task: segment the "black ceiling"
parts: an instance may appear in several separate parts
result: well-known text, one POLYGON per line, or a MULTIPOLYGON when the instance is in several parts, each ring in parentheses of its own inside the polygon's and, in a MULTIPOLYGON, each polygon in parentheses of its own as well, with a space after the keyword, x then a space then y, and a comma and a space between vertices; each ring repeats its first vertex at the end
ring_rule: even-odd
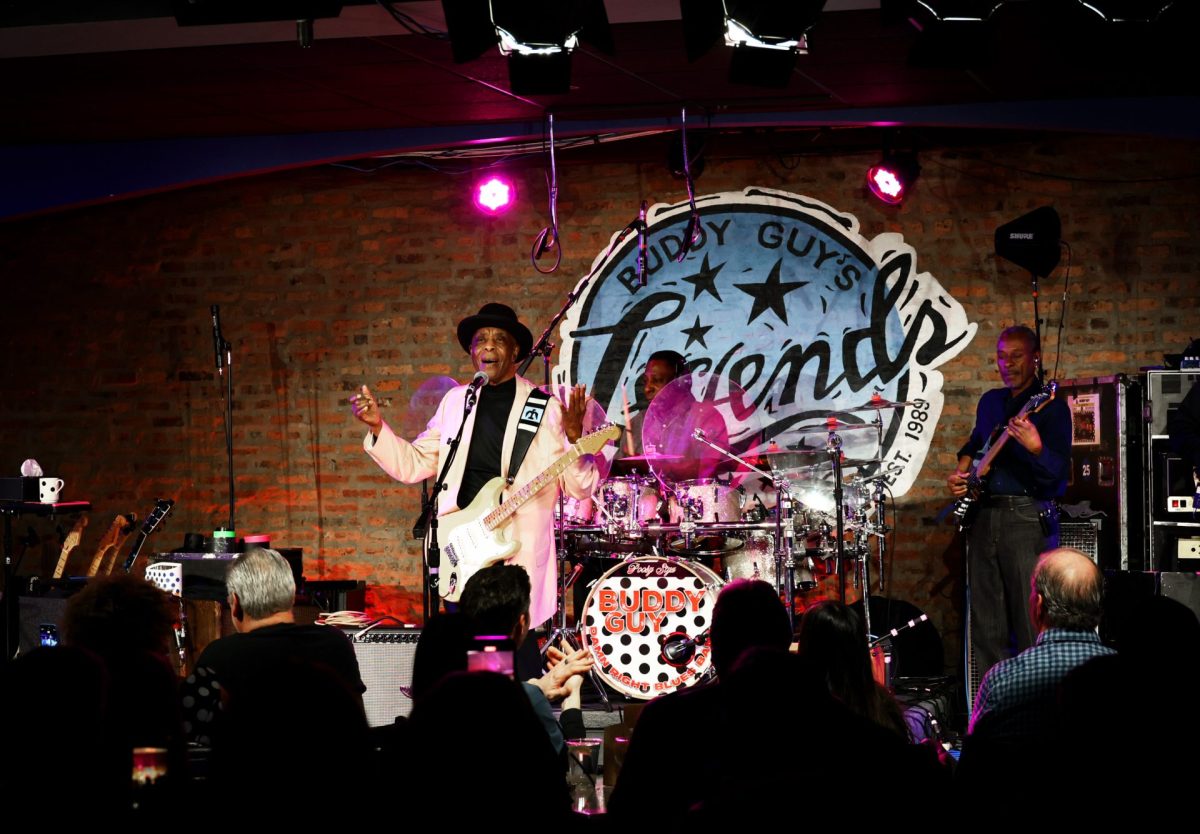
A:
MULTIPOLYGON (((1183 21, 1193 25, 1198 3, 1157 27, 1078 26, 1077 0, 1012 0, 1001 7, 979 38, 951 37, 951 53, 891 8, 912 5, 866 0, 831 0, 809 34, 810 54, 801 57, 785 89, 739 86, 728 81, 729 49, 719 46, 693 64, 686 59, 678 4, 669 0, 607 0, 616 53, 610 57, 585 46, 574 54, 571 91, 559 96, 520 96, 510 92, 505 60, 494 51, 471 63, 454 64, 447 40, 408 32, 377 4, 348 3, 337 20, 317 20, 312 48, 297 46, 294 22, 179 28, 169 14, 170 2, 144 0, 111 6, 102 21, 91 3, 8 2, 1 11, 0 62, 6 84, 1 162, 7 167, 29 163, 30 148, 93 143, 117 144, 263 137, 354 136, 356 141, 305 151, 314 160, 540 135, 546 112, 554 112, 561 135, 668 128, 686 104, 690 117, 719 127, 914 124, 966 127, 1098 130, 1196 137, 1198 130, 1195 74, 1187 71, 1183 21)), ((394 3, 434 29, 444 26, 440 2, 394 3)))

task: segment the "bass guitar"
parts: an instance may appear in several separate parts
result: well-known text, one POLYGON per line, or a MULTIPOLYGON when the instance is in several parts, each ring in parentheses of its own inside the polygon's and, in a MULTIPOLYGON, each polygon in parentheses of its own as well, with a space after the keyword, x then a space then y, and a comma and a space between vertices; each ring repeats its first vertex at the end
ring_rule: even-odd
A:
MULTIPOLYGON (((970 527, 979 508, 979 502, 986 494, 987 484, 986 479, 995 458, 1004 447, 1010 436, 1006 430, 1008 421, 1003 421, 994 429, 985 445, 977 455, 966 477, 967 492, 956 503, 953 511, 960 531, 965 531, 970 527)), ((1015 417, 1022 417, 1038 412, 1055 398, 1058 384, 1052 380, 1031 397, 1022 407, 1015 417)))

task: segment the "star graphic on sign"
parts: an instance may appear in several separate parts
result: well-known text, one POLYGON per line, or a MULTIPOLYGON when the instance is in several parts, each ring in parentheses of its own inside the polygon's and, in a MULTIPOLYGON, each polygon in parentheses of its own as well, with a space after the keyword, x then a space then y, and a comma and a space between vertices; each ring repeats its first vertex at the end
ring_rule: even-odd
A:
POLYGON ((707 350, 708 347, 705 341, 705 335, 713 326, 701 326, 697 315, 694 325, 681 331, 689 337, 684 347, 684 352, 693 342, 697 342, 707 350))
POLYGON ((715 279, 717 275, 726 264, 720 263, 715 269, 710 267, 708 254, 705 253, 700 271, 690 276, 682 277, 681 280, 690 283, 694 286, 694 293, 693 300, 697 300, 702 292, 709 292, 717 301, 722 301, 715 285, 715 279))
POLYGON ((806 281, 790 282, 781 282, 780 278, 782 259, 778 259, 772 268, 765 282, 761 284, 735 284, 734 287, 755 298, 747 324, 751 323, 760 315, 768 309, 775 313, 784 324, 789 324, 784 301, 787 294, 810 283, 806 281))

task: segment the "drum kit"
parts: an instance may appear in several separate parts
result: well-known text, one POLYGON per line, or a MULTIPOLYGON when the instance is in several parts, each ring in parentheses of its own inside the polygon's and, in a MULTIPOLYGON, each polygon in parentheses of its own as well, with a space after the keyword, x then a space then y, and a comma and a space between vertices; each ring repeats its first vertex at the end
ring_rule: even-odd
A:
POLYGON ((875 397, 863 407, 838 411, 874 413, 869 422, 852 423, 832 414, 822 422, 790 428, 788 438, 801 438, 800 449, 761 442, 765 432, 755 428, 740 396, 711 397, 705 394, 718 388, 683 376, 659 392, 640 420, 631 421, 632 434, 641 429, 641 450, 631 435, 623 439, 610 476, 585 500, 560 500, 555 526, 562 560, 574 563, 575 571, 564 571, 559 627, 590 651, 597 676, 626 697, 646 699, 705 680, 713 674, 708 638, 715 597, 724 584, 735 579, 761 579, 775 587, 794 622, 796 592, 814 589, 819 573, 836 574, 845 599, 845 566, 853 566, 853 577, 867 607, 872 559, 877 559, 881 591, 885 548, 887 483, 879 457, 848 459, 842 453, 842 433, 875 430, 878 451, 882 449, 885 411, 915 405, 875 397), (603 572, 591 582, 574 630, 565 628, 565 588, 595 559, 603 572), (824 434, 824 446, 807 447, 803 438, 824 434), (742 429, 731 434, 726 423, 742 429))

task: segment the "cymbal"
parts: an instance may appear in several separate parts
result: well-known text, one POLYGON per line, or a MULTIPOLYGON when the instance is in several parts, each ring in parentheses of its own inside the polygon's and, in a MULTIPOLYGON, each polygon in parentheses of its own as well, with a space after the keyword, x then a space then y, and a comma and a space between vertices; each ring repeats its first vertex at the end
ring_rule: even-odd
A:
POLYGON ((882 464, 886 461, 882 458, 870 458, 868 459, 844 459, 841 464, 842 468, 863 467, 882 464))
POLYGON ((803 434, 826 433, 832 431, 873 430, 877 427, 872 423, 849 423, 830 416, 823 424, 813 424, 795 427, 792 431, 803 434))
POLYGON ((677 461, 685 458, 681 455, 653 453, 634 456, 628 456, 618 459, 622 461, 641 462, 677 461))
POLYGON ((874 394, 870 401, 860 406, 843 409, 845 411, 874 411, 891 408, 897 408, 914 407, 919 404, 910 401, 896 402, 886 400, 877 394, 874 394))
POLYGON ((802 448, 798 449, 786 448, 779 448, 766 451, 761 451, 752 456, 747 456, 748 461, 757 458, 777 458, 789 456, 804 455, 814 456, 819 455, 828 455, 827 449, 821 448, 802 448))

